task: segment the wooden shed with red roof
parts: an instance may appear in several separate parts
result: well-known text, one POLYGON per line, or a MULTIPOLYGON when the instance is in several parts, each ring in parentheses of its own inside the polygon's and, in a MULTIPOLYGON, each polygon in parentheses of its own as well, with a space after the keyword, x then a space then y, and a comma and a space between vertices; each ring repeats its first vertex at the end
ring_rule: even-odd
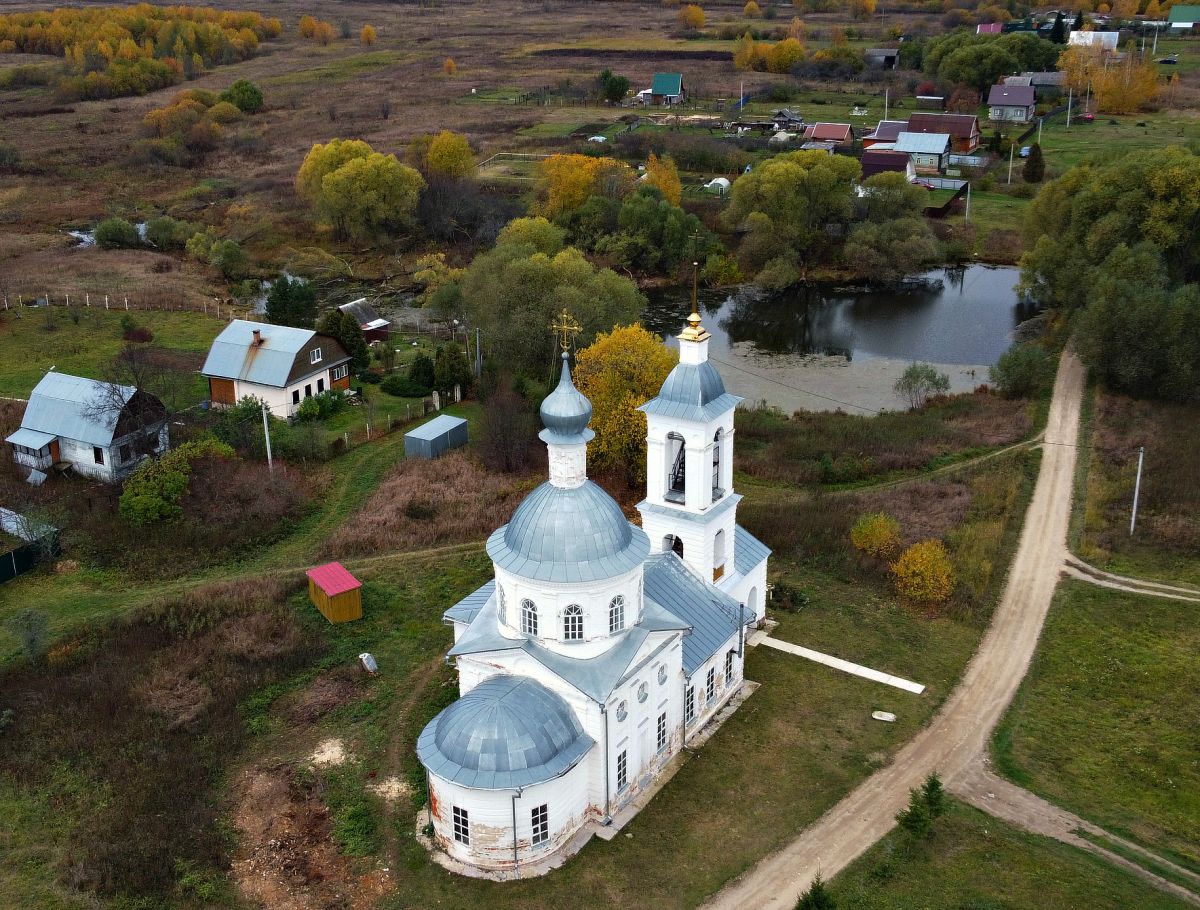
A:
POLYGON ((309 596, 311 601, 331 623, 339 623, 362 618, 361 583, 337 561, 307 570, 309 596))

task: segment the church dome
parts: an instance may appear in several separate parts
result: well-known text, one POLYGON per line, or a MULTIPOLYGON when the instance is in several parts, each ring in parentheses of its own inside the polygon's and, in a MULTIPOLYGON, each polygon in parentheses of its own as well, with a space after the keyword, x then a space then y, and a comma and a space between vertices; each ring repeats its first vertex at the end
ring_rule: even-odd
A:
POLYGON ((742 399, 726 391, 722 378, 715 367, 707 359, 697 363, 681 362, 674 367, 663 384, 658 396, 640 407, 644 413, 672 418, 699 421, 706 421, 734 408, 742 399))
POLYGON ((417 745, 418 758, 432 775, 475 789, 506 789, 553 780, 574 766, 595 743, 586 735, 573 711, 561 697, 532 679, 503 674, 485 680, 434 718, 421 733, 417 745))
POLYGON ((487 543, 488 553, 498 566, 514 574, 528 579, 561 582, 582 582, 610 578, 632 570, 643 562, 649 551, 649 540, 643 531, 629 522, 614 499, 590 480, 577 487, 565 488, 547 482, 535 489, 519 506, 509 523, 492 534, 487 543))
POLYGON ((565 352, 559 384, 543 401, 540 408, 540 414, 545 430, 539 436, 547 443, 570 444, 588 442, 594 435, 588 428, 592 413, 591 402, 573 385, 565 352))

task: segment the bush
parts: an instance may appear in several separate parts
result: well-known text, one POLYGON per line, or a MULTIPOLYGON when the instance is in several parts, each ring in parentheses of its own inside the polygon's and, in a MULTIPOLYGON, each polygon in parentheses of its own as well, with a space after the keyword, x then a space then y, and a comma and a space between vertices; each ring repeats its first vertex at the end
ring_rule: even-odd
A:
POLYGON ((120 218, 110 218, 98 223, 95 232, 95 238, 97 245, 105 249, 122 248, 133 248, 141 245, 141 238, 135 225, 128 221, 120 218))
POLYGON ((421 398, 429 394, 430 388, 417 383, 409 375, 395 374, 385 378, 381 384, 381 389, 388 394, 401 397, 421 398))
POLYGON ((193 461, 205 457, 232 458, 235 453, 229 446, 215 439, 207 438, 185 443, 158 459, 145 462, 126 480, 119 504, 120 514, 135 524, 149 524, 164 521, 172 521, 182 517, 183 510, 180 504, 187 489, 193 461))
POLYGON ((262 108, 264 101, 263 92, 252 82, 245 79, 238 79, 226 91, 221 93, 220 100, 232 104, 245 113, 254 113, 262 108))
POLYGON ((208 110, 208 116, 215 122, 219 124, 226 124, 238 121, 243 118, 243 113, 237 106, 230 102, 226 101, 220 101, 208 110))
POLYGON ((955 586, 955 576, 948 552, 942 542, 937 540, 927 540, 911 545, 891 567, 897 589, 902 596, 914 602, 933 605, 941 603, 948 599, 955 586))
POLYGON ((7 143, 0 143, 0 167, 16 167, 20 161, 20 155, 18 149, 14 145, 7 143))
POLYGON ((25 608, 13 615, 5 624, 5 628, 18 639, 26 659, 31 663, 41 663, 48 651, 50 638, 48 618, 43 611, 33 608, 25 608))
POLYGON ((851 529, 850 538, 855 548, 875 558, 887 560, 893 558, 900 549, 901 538, 899 521, 890 515, 881 512, 862 515, 851 529))
POLYGON ((330 391, 326 391, 304 399, 296 414, 297 420, 303 422, 326 419, 341 411, 345 406, 345 398, 341 394, 330 391))
POLYGON ((1042 394, 1050 387, 1056 369, 1053 359, 1042 347, 1032 344, 1015 344, 1004 353, 990 370, 990 378, 1007 398, 1031 398, 1042 394))
POLYGON ((940 373, 931 365, 926 363, 911 363, 893 386, 895 393, 905 399, 913 410, 922 409, 931 395, 944 394, 949 390, 950 384, 949 378, 946 374, 940 373))
POLYGON ((160 216, 149 220, 146 225, 145 234, 145 241, 150 245, 160 250, 180 250, 184 249, 188 240, 195 232, 194 226, 167 216, 160 216))

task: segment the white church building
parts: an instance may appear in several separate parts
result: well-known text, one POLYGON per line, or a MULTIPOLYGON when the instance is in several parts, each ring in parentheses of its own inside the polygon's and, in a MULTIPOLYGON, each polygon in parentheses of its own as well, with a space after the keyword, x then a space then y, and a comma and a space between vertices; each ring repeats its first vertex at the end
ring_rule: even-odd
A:
POLYGON ((655 398, 643 406, 648 426, 648 480, 640 528, 627 520, 615 500, 586 476, 591 404, 573 385, 565 353, 560 382, 540 407, 551 475, 487 541, 495 578, 446 612, 456 640, 449 653, 459 672, 460 698, 432 719, 418 738, 417 754, 427 772, 433 840, 455 861, 480 870, 516 872, 531 863, 543 871, 576 849, 657 780, 670 760, 743 685, 744 636, 763 618, 768 548, 735 523, 739 496, 732 489, 734 410, 741 399, 728 393, 707 356, 709 336, 694 312, 680 337, 680 360, 655 398))

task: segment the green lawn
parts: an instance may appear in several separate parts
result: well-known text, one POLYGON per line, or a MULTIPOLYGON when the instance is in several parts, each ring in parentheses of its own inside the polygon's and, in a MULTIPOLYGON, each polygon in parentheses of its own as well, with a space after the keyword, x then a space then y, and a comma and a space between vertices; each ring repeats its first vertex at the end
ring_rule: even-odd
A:
POLYGON ((1050 907, 1066 910, 1175 910, 1188 905, 1149 886, 1103 860, 1074 847, 1021 831, 954 800, 945 815, 938 819, 932 839, 918 843, 897 829, 835 878, 829 887, 839 910, 1043 910, 1050 907))
MULTIPOLYGON (((1070 127, 1066 127, 1065 114, 1047 122, 1043 130, 1042 142, 1047 168, 1047 178, 1056 176, 1071 167, 1091 158, 1114 156, 1145 149, 1185 143, 1200 138, 1200 118, 1195 111, 1171 111, 1167 112, 1115 115, 1097 114, 1094 123, 1086 124, 1074 119, 1070 127)), ((1035 135, 1026 142, 1037 141, 1035 135)))
POLYGON ((1075 581, 1064 581, 1055 598, 1031 670, 993 742, 997 769, 1018 783, 1120 835, 1139 842, 1195 870, 1200 870, 1200 729, 1194 721, 1200 693, 1200 632, 1195 605, 1116 592, 1075 581))

